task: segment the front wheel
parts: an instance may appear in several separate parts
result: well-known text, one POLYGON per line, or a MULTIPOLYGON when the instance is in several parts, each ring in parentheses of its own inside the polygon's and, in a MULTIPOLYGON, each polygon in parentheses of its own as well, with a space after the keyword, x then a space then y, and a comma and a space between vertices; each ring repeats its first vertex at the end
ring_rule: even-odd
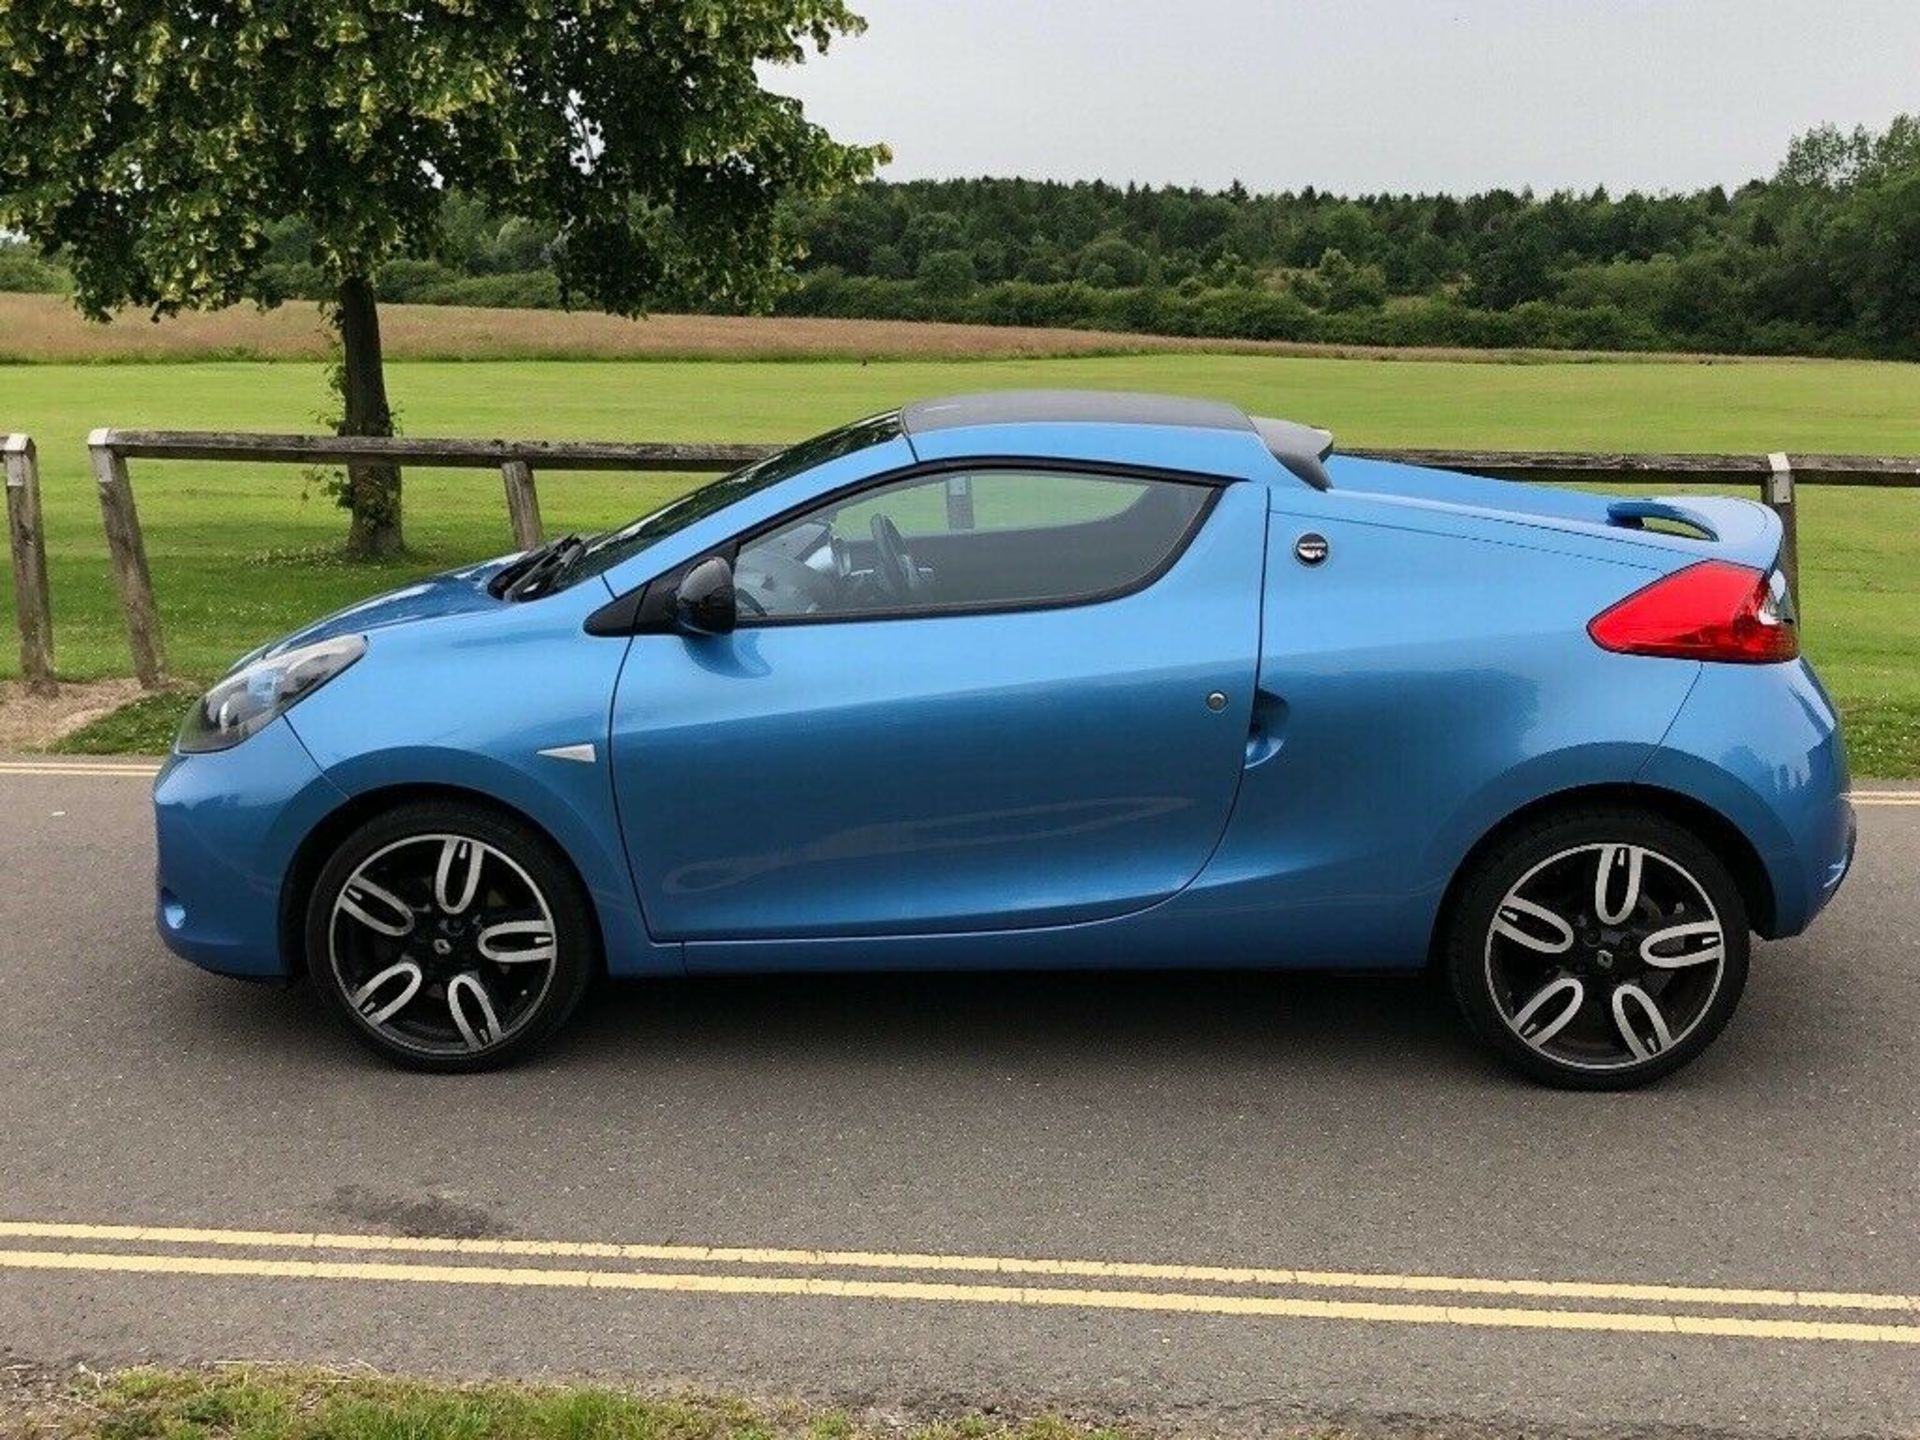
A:
POLYGON ((1626 1089, 1672 1073, 1703 1051, 1727 1022, 1745 985, 1750 945, 1746 908, 1730 873, 1708 847, 1684 827, 1650 813, 1608 807, 1565 813, 1523 827, 1481 858, 1452 912, 1443 957, 1455 999, 1472 1028, 1518 1070, 1551 1085, 1582 1089, 1626 1089))
POLYGON ((309 971, 326 1001, 363 1043, 392 1061, 417 1069, 467 1072, 505 1064, 540 1043, 573 1012, 597 963, 596 933, 584 894, 570 867, 545 838, 517 821, 476 804, 434 801, 403 805, 374 818, 349 835, 321 869, 309 901, 305 931, 309 971))

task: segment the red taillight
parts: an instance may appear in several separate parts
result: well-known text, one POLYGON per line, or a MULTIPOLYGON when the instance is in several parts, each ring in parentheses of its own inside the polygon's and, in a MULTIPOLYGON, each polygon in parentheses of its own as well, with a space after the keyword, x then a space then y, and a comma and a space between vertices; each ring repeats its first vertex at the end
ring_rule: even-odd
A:
POLYGON ((1589 622, 1588 633, 1603 648, 1621 653, 1743 663, 1765 663, 1794 659, 1799 653, 1797 627, 1785 588, 1774 575, 1723 561, 1707 561, 1682 569, 1624 598, 1589 622))

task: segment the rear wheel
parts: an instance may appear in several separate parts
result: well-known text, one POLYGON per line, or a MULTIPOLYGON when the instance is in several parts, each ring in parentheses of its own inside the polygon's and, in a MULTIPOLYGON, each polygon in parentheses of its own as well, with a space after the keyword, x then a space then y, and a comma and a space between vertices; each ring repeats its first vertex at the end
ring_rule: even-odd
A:
POLYGON ((1471 1026, 1512 1065, 1546 1084, 1585 1089, 1629 1088, 1674 1072, 1704 1050, 1728 1020, 1745 985, 1750 945, 1746 908, 1727 868, 1695 835, 1663 817, 1629 809, 1595 808, 1548 817, 1514 832, 1481 859, 1451 915, 1444 960, 1454 996, 1471 1026))
POLYGON ((528 827, 481 806, 457 802, 425 802, 397 807, 354 830, 322 868, 309 901, 306 928, 308 967, 326 1001, 363 1043, 394 1062, 429 1071, 472 1071, 504 1064, 545 1040, 573 1011, 596 964, 595 931, 579 881, 549 842, 528 827))

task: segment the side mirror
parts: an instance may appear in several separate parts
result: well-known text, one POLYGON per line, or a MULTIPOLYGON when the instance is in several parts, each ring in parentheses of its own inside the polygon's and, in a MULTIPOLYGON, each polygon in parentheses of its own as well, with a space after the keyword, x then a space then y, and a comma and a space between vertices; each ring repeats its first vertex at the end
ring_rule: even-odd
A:
POLYGON ((734 573, 726 558, 713 556, 697 564, 685 574, 675 590, 674 609, 676 627, 684 633, 699 635, 725 635, 735 630, 737 622, 737 604, 734 573))

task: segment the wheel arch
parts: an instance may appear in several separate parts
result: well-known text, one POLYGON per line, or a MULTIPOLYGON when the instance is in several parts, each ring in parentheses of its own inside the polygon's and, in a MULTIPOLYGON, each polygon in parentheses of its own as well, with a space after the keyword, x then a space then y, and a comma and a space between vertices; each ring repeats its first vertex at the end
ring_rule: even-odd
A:
POLYGON ((356 793, 321 818, 300 841, 282 883, 278 919, 279 943, 289 979, 305 976, 307 965, 304 940, 305 916, 313 887, 326 860, 348 834, 377 815, 405 804, 433 801, 450 801, 477 806, 532 830, 552 847, 579 888, 593 922, 597 972, 607 969, 607 939, 599 905, 572 855, 547 826, 522 810, 485 792, 446 783, 415 782, 394 784, 356 793))
POLYGON ((1456 905, 1479 859, 1517 829, 1561 811, 1603 803, 1651 812, 1686 828, 1714 850, 1726 864, 1745 905, 1752 928, 1765 935, 1773 924, 1776 905, 1773 883, 1759 852, 1740 827, 1715 808, 1680 791, 1638 783, 1603 783, 1577 787, 1541 796, 1509 813, 1485 831, 1466 852, 1449 879, 1429 937, 1429 963, 1438 957, 1456 905))

